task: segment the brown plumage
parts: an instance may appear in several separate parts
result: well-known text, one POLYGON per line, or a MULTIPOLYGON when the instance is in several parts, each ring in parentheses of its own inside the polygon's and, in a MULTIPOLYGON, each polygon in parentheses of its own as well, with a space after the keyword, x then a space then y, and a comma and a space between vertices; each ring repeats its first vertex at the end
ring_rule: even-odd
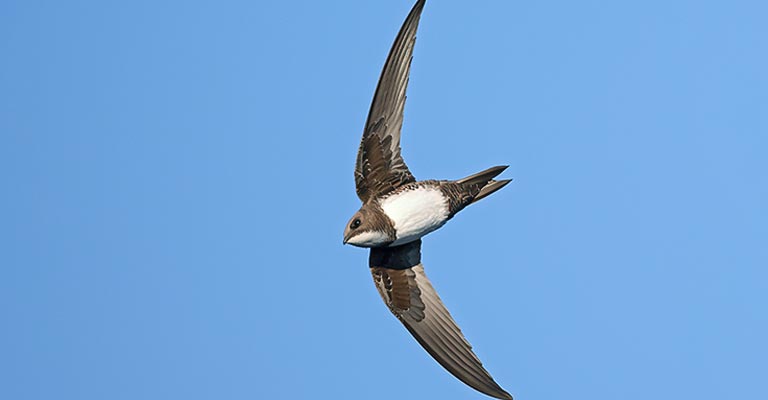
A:
POLYGON ((421 240, 392 248, 371 250, 369 263, 374 282, 383 300, 391 311, 436 361, 464 383, 485 394, 500 399, 512 399, 511 395, 502 389, 493 379, 473 352, 471 347, 428 279, 420 259, 421 240))
POLYGON ((483 198, 500 189, 510 182, 511 179, 497 181, 491 180, 505 170, 509 166, 496 166, 456 181, 442 181, 440 187, 449 199, 449 204, 450 218, 465 207, 483 198))
POLYGON ((438 180, 416 181, 401 156, 400 139, 406 90, 418 23, 425 1, 419 0, 410 12, 396 38, 384 66, 372 102, 358 152, 354 174, 357 194, 363 205, 348 222, 344 232, 344 243, 370 248, 369 266, 377 289, 386 305, 428 353, 442 366, 461 381, 480 392, 499 399, 512 399, 511 395, 502 389, 484 368, 426 276, 421 260, 421 237, 437 229, 461 210, 505 186, 510 180, 494 180, 507 166, 496 166, 456 181, 438 180))
POLYGON ((357 193, 363 203, 368 202, 370 198, 382 195, 402 185, 416 181, 401 157, 400 138, 410 67, 418 24, 425 1, 418 1, 409 14, 393 44, 381 74, 369 112, 359 150, 355 170, 355 178, 357 193))

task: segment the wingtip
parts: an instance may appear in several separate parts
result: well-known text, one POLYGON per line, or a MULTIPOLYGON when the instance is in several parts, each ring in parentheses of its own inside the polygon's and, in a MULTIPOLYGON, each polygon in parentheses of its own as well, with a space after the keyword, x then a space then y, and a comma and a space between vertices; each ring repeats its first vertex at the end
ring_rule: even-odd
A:
POLYGON ((417 13, 419 13, 420 14, 424 7, 426 2, 426 0, 418 0, 414 5, 411 10, 410 14, 417 13))
POLYGON ((513 396, 510 394, 494 381, 493 382, 493 387, 488 390, 482 391, 484 390, 478 390, 491 397, 502 400, 513 400, 513 396))
POLYGON ((497 390, 493 393, 484 393, 491 397, 502 400, 514 400, 512 395, 511 395, 503 389, 497 385, 497 390))
POLYGON ((495 394, 483 393, 485 394, 496 399, 505 400, 514 400, 512 396, 508 393, 507 392, 502 390, 501 393, 493 393, 495 394))

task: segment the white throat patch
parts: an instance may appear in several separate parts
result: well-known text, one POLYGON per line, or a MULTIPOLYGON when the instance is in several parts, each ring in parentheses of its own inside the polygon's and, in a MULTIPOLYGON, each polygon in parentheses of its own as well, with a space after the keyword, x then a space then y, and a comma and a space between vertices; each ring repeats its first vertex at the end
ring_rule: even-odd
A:
POLYGON ((439 188, 429 187, 422 187, 411 190, 406 190, 401 193, 387 197, 380 204, 383 210, 394 223, 397 239, 389 246, 394 246, 416 240, 441 227, 447 221, 449 213, 447 200, 439 188))
POLYGON ((378 231, 364 231, 350 238, 347 243, 357 246, 362 247, 373 247, 380 246, 390 241, 390 238, 384 232, 378 231))

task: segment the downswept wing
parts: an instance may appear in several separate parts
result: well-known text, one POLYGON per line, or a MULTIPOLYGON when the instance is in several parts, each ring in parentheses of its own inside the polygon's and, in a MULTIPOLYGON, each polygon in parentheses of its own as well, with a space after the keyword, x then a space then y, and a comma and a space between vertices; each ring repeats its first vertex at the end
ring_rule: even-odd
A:
POLYGON ((356 191, 362 202, 366 203, 370 198, 387 193, 402 185, 416 181, 401 157, 400 139, 406 95, 406 91, 418 24, 425 0, 419 0, 413 7, 400 30, 394 42, 384 66, 373 98, 357 157, 355 172, 356 191))
POLYGON ((501 388, 484 368, 441 300, 425 274, 420 258, 421 240, 399 246, 386 248, 372 248, 369 263, 375 284, 383 300, 390 310, 403 324, 430 355, 454 376, 471 387, 494 398, 512 400, 512 396, 501 388))

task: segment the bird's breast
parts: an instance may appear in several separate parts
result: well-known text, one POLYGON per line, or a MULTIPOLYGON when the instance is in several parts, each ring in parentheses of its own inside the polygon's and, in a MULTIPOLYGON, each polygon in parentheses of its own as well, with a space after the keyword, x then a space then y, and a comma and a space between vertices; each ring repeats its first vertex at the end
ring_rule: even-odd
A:
POLYGON ((412 189, 408 189, 396 194, 391 195, 385 198, 380 202, 380 206, 388 217, 393 221, 396 232, 396 240, 389 246, 394 246, 414 241, 439 228, 448 220, 449 212, 447 199, 438 187, 418 187, 412 189))

